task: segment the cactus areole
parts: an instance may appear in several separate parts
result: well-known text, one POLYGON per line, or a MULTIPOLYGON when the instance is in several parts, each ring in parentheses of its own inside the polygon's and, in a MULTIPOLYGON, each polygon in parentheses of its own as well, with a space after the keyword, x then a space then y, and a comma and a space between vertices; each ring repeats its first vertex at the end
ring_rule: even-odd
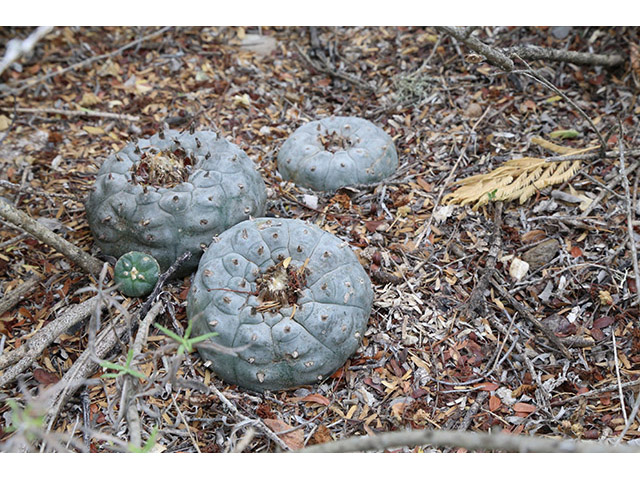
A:
POLYGON ((160 268, 157 261, 151 256, 145 253, 132 251, 125 254, 118 259, 114 269, 114 280, 118 285, 119 290, 125 295, 131 297, 139 297, 150 294, 157 283, 160 273, 160 268))
POLYGON ((238 147, 209 131, 191 133, 168 130, 130 144, 119 152, 108 157, 98 172, 94 188, 86 204, 87 218, 97 244, 105 254, 118 257, 129 251, 140 251, 154 256, 164 271, 185 251, 190 250, 193 256, 176 272, 176 276, 183 276, 196 269, 202 252, 215 236, 233 225, 250 217, 263 215, 266 198, 265 185, 248 156, 238 147))
POLYGON ((213 370, 227 382, 257 391, 286 389, 321 381, 336 371, 358 348, 365 332, 373 301, 373 292, 370 280, 347 243, 313 225, 294 219, 260 218, 239 223, 221 234, 205 252, 192 282, 187 301, 187 315, 192 322, 195 336, 217 331, 210 344, 200 344, 199 352, 213 370))
POLYGON ((391 137, 381 129, 367 120, 356 117, 330 117, 308 123, 299 128, 287 139, 278 153, 277 168, 283 178, 299 185, 322 191, 332 191, 349 185, 372 184, 380 181, 395 172, 398 166, 398 156, 391 137))

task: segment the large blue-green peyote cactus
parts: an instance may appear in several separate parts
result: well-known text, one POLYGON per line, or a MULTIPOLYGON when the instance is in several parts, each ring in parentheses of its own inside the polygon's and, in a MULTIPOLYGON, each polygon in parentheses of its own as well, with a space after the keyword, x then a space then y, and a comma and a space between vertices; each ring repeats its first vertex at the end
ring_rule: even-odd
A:
POLYGON ((348 244, 316 226, 292 219, 258 218, 240 223, 221 234, 205 252, 193 280, 187 303, 187 315, 193 323, 194 335, 217 332, 210 345, 199 344, 199 352, 215 372, 227 382, 257 391, 286 389, 319 381, 332 374, 357 350, 365 332, 373 301, 373 292, 370 280, 348 244))
POLYGON ((183 252, 191 251, 192 257, 176 272, 176 276, 184 276, 196 268, 203 249, 210 243, 213 237, 233 225, 250 217, 263 215, 266 201, 266 188, 252 161, 240 148, 209 131, 191 133, 168 130, 126 146, 123 150, 108 157, 102 165, 97 175, 94 190, 90 195, 86 205, 87 218, 97 244, 104 253, 117 257, 131 250, 147 253, 156 258, 162 270, 166 270, 183 252))
POLYGON ((349 185, 370 184, 378 182, 394 173, 398 165, 398 156, 391 137, 380 128, 367 120, 356 117, 330 117, 310 122, 297 129, 284 143, 278 154, 277 167, 283 178, 299 185, 322 191, 332 191, 349 185))

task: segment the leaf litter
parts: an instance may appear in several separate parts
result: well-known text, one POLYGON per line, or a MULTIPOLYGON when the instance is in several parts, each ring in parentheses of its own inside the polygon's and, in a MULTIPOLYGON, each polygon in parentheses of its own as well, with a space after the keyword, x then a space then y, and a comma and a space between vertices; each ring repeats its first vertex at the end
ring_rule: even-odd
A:
MULTIPOLYGON (((153 327, 136 367, 147 378, 138 389, 140 419, 144 433, 158 427, 156 442, 161 451, 233 452, 247 428, 260 420, 291 449, 347 437, 410 428, 464 428, 571 438, 614 439, 623 431, 640 373, 640 333, 633 266, 627 246, 626 212, 616 159, 545 164, 550 145, 566 150, 552 152, 559 155, 591 149, 589 127, 560 96, 556 98, 538 84, 514 80, 488 64, 469 62, 458 54, 452 41, 429 28, 318 27, 320 47, 337 74, 311 69, 297 50, 312 51, 307 28, 179 28, 110 57, 58 75, 19 94, 17 105, 44 111, 14 116, 11 96, 0 98, 6 137, 0 147, 0 180, 21 186, 17 191, 0 184, 0 194, 31 215, 59 222, 58 234, 96 255, 82 206, 101 160, 139 136, 149 136, 165 125, 175 128, 212 128, 244 149, 256 164, 269 188, 269 215, 308 220, 348 241, 373 279, 376 295, 368 329, 360 351, 326 381, 290 391, 255 394, 221 382, 193 355, 180 363, 164 351, 163 335, 153 327), (308 121, 333 114, 363 116, 393 136, 402 163, 395 177, 372 188, 346 188, 334 193, 315 192, 281 181, 274 167, 278 148, 296 128, 308 121), (462 314, 491 254, 493 204, 504 200, 496 274, 501 286, 566 345, 576 358, 568 360, 491 285, 481 294, 485 310, 462 314), (44 109, 81 109, 139 116, 139 121, 47 114, 44 109), (508 274, 513 258, 537 259, 515 280, 508 274), (581 191, 598 200, 582 206, 562 200, 581 191), (238 410, 233 415, 213 387, 238 410), (458 158, 454 185, 446 182, 458 158), (525 254, 545 242, 553 248, 525 254), (370 92, 350 77, 372 86, 370 92)), ((75 293, 93 282, 60 254, 2 222, 0 228, 0 291, 6 296, 35 271, 47 277, 0 318, 2 352, 11 352, 67 308, 91 296, 75 293)), ((622 119, 627 147, 637 144, 638 108, 633 102, 637 79, 637 30, 591 26, 571 39, 571 49, 606 52, 630 44, 630 68, 613 71, 535 63, 608 133, 616 134, 617 116, 622 119)), ((87 59, 86 44, 97 54, 138 38, 137 28, 55 28, 22 64, 22 71, 10 68, 1 79, 9 87, 87 59)), ((100 370, 87 385, 85 397, 64 407, 52 430, 79 438, 89 451, 108 451, 108 438, 129 441, 118 409, 121 387, 117 379, 100 379, 100 370), (83 409, 90 437, 72 428, 83 409)), ((19 381, 0 387, 0 445, 9 445, 11 411, 5 399, 26 399, 59 381, 88 346, 85 326, 68 331, 49 346, 19 381)), ((480 28, 479 37, 505 47, 530 43, 561 48, 565 43, 545 28, 480 28)), ((161 320, 178 333, 187 328, 185 304, 189 278, 166 285, 170 313, 161 320)), ((258 429, 243 448, 253 453, 280 450, 271 436, 258 429)), ((638 438, 638 419, 631 419, 624 440, 638 438)), ((8 27, 0 33, 3 43, 25 31, 8 27)), ((122 307, 133 312, 143 300, 125 300, 122 307)), ((629 174, 636 204, 638 175, 629 174)), ((107 360, 123 363, 126 351, 107 360)), ((118 314, 105 311, 103 321, 118 314)))

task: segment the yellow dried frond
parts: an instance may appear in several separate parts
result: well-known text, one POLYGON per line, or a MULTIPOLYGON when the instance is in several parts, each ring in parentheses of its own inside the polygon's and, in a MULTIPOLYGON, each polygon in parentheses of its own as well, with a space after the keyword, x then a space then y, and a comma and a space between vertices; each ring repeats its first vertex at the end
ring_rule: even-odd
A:
MULTIPOLYGON (((507 161, 501 166, 485 174, 480 174, 459 180, 455 184, 460 186, 457 190, 445 196, 444 201, 448 203, 457 203, 463 206, 475 202, 474 211, 491 200, 498 201, 506 201, 518 199, 521 204, 543 188, 568 181, 580 169, 581 161, 548 163, 543 159, 532 157, 523 157, 507 161)), ((571 155, 590 151, 599 147, 590 147, 582 149, 575 149, 558 145, 537 137, 531 141, 544 148, 560 155, 571 155)))

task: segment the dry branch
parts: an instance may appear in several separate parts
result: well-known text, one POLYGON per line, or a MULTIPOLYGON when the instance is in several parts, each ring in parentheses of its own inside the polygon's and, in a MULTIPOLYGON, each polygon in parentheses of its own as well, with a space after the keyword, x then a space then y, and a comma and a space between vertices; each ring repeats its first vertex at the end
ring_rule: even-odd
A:
MULTIPOLYGON (((131 376, 127 376, 124 381, 123 390, 127 392, 125 403, 121 408, 125 408, 127 422, 129 429, 129 440, 131 445, 135 447, 141 447, 142 441, 140 419, 133 389, 133 380, 131 376)), ((132 347, 134 360, 140 355, 147 340, 149 327, 158 315, 163 307, 162 301, 158 300, 141 321, 132 347)))
POLYGON ((64 255, 79 266, 86 272, 93 275, 98 276, 102 268, 103 263, 92 256, 59 236, 26 214, 4 201, 0 201, 0 216, 9 222, 31 234, 39 240, 53 248, 64 255))
POLYGON ((73 110, 46 108, 0 107, 0 110, 9 111, 14 111, 20 113, 47 114, 70 116, 82 116, 103 118, 121 120, 135 122, 140 120, 140 117, 130 115, 96 111, 87 109, 73 110))
POLYGON ((119 317, 105 326, 99 333, 96 338, 94 351, 88 348, 81 354, 59 382, 55 386, 57 390, 50 400, 45 421, 49 429, 51 429, 61 408, 78 389, 85 384, 86 380, 97 370, 98 366, 94 360, 94 353, 98 358, 103 358, 116 347, 122 337, 129 331, 129 327, 133 328, 138 319, 134 316, 131 321, 130 326, 119 317))
POLYGON ((554 49, 529 45, 502 49, 497 49, 489 46, 474 37, 469 35, 467 31, 456 27, 442 26, 436 28, 440 31, 450 35, 466 45, 477 53, 485 57, 488 62, 508 72, 515 70, 514 58, 533 61, 540 60, 567 62, 579 65, 591 65, 613 67, 623 63, 624 59, 621 55, 615 54, 609 55, 554 49))
POLYGON ((386 449, 424 445, 435 447, 443 447, 464 448, 471 451, 490 451, 542 453, 640 453, 640 447, 624 445, 615 446, 594 442, 505 434, 442 430, 410 430, 406 431, 389 432, 371 436, 353 437, 338 441, 316 445, 297 451, 301 453, 341 453, 375 451, 381 451, 386 449))
MULTIPOLYGON (((3 369, 18 362, 27 362, 26 367, 38 357, 42 352, 48 346, 60 335, 89 316, 94 309, 98 306, 98 299, 94 297, 70 308, 59 317, 39 330, 30 338, 19 347, 0 356, 0 369, 3 369)), ((0 388, 8 382, 9 370, 0 379, 0 388)), ((16 374, 22 373, 23 369, 16 374)))
MULTIPOLYGON (((0 298, 0 316, 12 308, 24 298, 31 290, 35 288, 42 279, 41 275, 37 273, 33 273, 29 278, 12 290, 4 294, 2 298, 0 298)), ((2 367, 0 361, 0 370, 2 367)))
POLYGON ((541 47, 530 45, 513 47, 503 50, 510 58, 517 57, 530 61, 543 60, 572 63, 576 65, 588 65, 610 67, 614 67, 624 63, 625 58, 617 54, 599 54, 541 47))

